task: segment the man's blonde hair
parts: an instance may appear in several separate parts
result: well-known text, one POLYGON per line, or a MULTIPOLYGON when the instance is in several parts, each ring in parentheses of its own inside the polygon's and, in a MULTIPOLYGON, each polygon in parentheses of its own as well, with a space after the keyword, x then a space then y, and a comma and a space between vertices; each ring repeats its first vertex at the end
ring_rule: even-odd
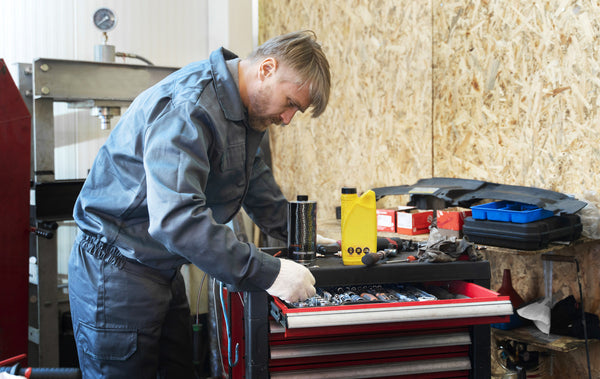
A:
POLYGON ((331 84, 331 80, 329 66, 327 59, 319 44, 315 32, 307 30, 289 33, 270 39, 260 46, 255 49, 247 58, 254 61, 268 57, 273 57, 290 68, 299 75, 302 82, 306 83, 310 86, 309 91, 313 118, 320 116, 326 108, 328 103, 331 84))

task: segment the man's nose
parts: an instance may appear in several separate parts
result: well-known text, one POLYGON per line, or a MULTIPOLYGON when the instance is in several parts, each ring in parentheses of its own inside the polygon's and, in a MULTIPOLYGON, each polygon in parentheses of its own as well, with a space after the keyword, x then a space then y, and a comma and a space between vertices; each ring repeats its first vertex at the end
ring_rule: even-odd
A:
POLYGON ((297 108, 293 107, 293 108, 288 109, 281 114, 280 117, 284 125, 288 125, 291 121, 297 111, 297 108))

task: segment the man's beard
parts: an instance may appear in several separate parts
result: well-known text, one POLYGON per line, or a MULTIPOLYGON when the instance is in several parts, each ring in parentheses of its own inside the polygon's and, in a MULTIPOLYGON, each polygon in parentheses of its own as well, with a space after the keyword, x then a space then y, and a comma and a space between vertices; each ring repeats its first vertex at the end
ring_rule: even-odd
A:
POLYGON ((249 116, 249 121, 250 127, 254 130, 261 132, 265 131, 271 125, 280 123, 281 121, 279 117, 271 116, 258 116, 260 115, 264 115, 268 106, 269 99, 267 95, 267 91, 263 88, 260 88, 255 94, 250 96, 250 104, 252 105, 253 113, 254 114, 249 116))
POLYGON ((280 121, 279 120, 267 117, 249 117, 249 124, 252 129, 257 131, 262 132, 266 131, 270 125, 276 124, 280 121))

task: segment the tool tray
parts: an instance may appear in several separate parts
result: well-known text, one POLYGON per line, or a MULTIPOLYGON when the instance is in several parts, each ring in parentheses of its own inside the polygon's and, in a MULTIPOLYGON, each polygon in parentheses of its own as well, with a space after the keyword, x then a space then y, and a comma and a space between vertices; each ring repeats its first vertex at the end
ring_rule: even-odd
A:
POLYGON ((426 285, 439 285, 445 287, 452 294, 463 295, 460 298, 418 301, 397 301, 385 302, 377 301, 371 302, 367 301, 333 306, 321 306, 297 307, 278 298, 273 298, 271 302, 271 315, 287 329, 360 325, 391 323, 420 323, 426 323, 438 320, 446 321, 459 319, 464 321, 454 322, 454 325, 467 325, 492 323, 496 320, 504 320, 513 313, 512 306, 508 298, 478 285, 462 281, 453 281, 446 283, 430 283, 426 285))
POLYGON ((543 209, 533 205, 510 201, 498 201, 471 207, 472 214, 472 218, 478 220, 482 220, 499 221, 519 223, 527 223, 554 216, 553 212, 543 209))
POLYGON ((476 220, 472 217, 465 218, 463 229, 464 236, 471 242, 486 245, 516 249, 531 250, 536 250, 545 248, 553 241, 573 241, 577 239, 581 236, 582 226, 579 216, 575 215, 564 215, 560 216, 554 216, 540 220, 527 223, 519 223, 498 221, 482 220, 476 220))

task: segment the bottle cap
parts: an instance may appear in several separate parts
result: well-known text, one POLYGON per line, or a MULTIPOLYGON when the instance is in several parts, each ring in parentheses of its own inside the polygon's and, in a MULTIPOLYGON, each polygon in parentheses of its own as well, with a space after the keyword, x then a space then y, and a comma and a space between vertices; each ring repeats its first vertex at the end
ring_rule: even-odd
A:
POLYGON ((308 201, 308 196, 306 195, 297 195, 297 201, 308 201))
POLYGON ((341 193, 344 194, 355 194, 357 193, 357 189, 354 187, 342 187, 341 193))

